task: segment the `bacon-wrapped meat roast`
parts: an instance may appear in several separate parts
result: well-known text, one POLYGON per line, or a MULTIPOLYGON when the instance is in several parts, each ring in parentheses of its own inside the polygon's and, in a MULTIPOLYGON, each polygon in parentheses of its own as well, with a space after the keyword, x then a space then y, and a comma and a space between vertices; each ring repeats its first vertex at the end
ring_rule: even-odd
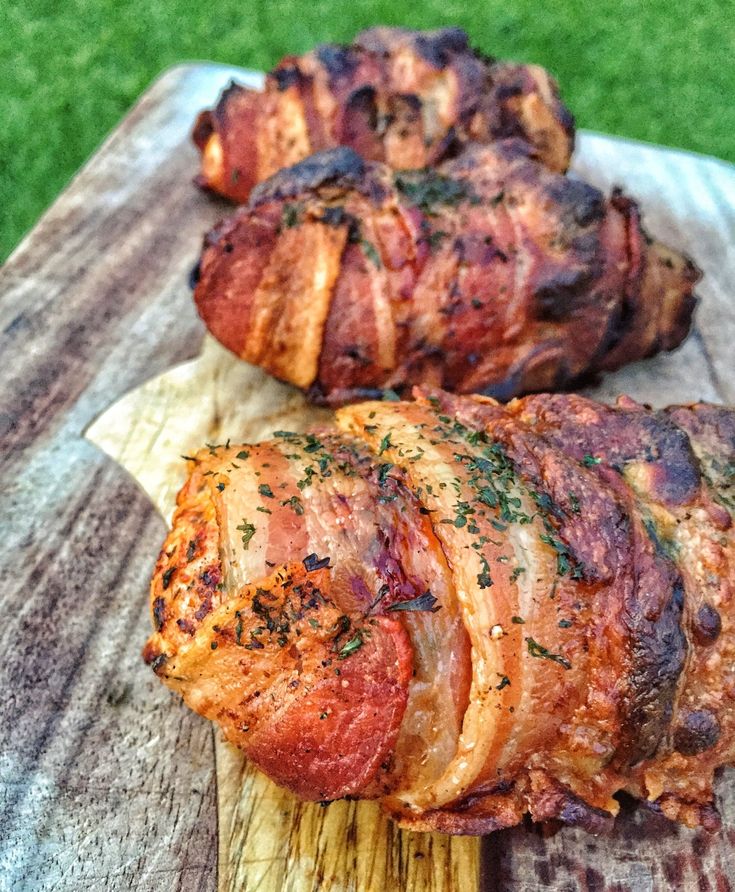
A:
POLYGON ((489 399, 426 390, 412 402, 368 402, 339 410, 335 427, 304 434, 281 432, 260 445, 211 447, 196 454, 153 578, 151 596, 155 630, 143 653, 161 680, 220 728, 265 773, 303 799, 376 798, 403 827, 477 834, 516 824, 525 813, 601 831, 617 812, 616 792, 625 790, 687 825, 717 826, 712 773, 735 756, 735 555, 732 516, 735 509, 735 410, 701 404, 654 411, 623 397, 614 409, 570 394, 531 396, 502 406, 489 399))
POLYGON ((523 393, 567 388, 594 374, 677 346, 687 334, 695 301, 691 291, 700 274, 689 260, 646 236, 636 203, 616 192, 609 200, 591 186, 549 171, 532 159, 524 143, 511 139, 494 145, 473 145, 435 169, 398 174, 343 147, 317 154, 256 187, 249 204, 206 235, 194 296, 200 314, 213 335, 237 355, 308 391, 314 401, 334 404, 375 396, 377 390, 392 388, 401 394, 412 384, 439 386, 455 392, 481 392, 504 400, 523 393))
POLYGON ((542 67, 494 61, 469 48, 467 35, 457 27, 430 32, 380 27, 360 33, 351 46, 324 45, 301 57, 287 57, 267 75, 264 92, 251 90, 233 82, 222 94, 214 108, 200 112, 192 136, 202 155, 199 184, 238 202, 245 202, 255 184, 318 151, 340 145, 350 146, 367 159, 384 162, 396 169, 422 168, 435 162, 467 141, 491 142, 511 136, 526 140, 537 157, 552 170, 565 171, 573 148, 573 117, 558 99, 556 84, 542 67))

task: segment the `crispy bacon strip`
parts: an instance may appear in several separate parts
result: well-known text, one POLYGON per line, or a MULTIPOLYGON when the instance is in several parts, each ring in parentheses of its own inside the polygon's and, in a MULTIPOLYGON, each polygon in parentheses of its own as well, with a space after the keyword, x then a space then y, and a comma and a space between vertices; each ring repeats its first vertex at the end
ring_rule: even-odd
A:
POLYGON ((194 300, 211 333, 237 355, 310 392, 314 401, 335 404, 372 396, 385 387, 404 393, 413 383, 436 385, 459 393, 482 392, 504 400, 526 392, 567 388, 585 378, 678 345, 687 334, 695 302, 692 289, 700 274, 690 261, 647 237, 635 203, 616 192, 608 201, 593 187, 550 172, 531 159, 523 143, 512 140, 492 146, 475 145, 433 171, 393 174, 386 166, 366 163, 350 149, 336 149, 313 156, 256 187, 249 205, 208 233, 199 266, 194 300))
POLYGON ((715 769, 735 761, 735 540, 734 527, 735 410, 699 404, 654 411, 623 397, 613 409, 578 396, 538 395, 501 405, 490 399, 417 389, 415 402, 368 402, 339 410, 336 429, 278 436, 255 446, 211 447, 196 454, 152 582, 151 601, 155 630, 143 653, 160 678, 197 711, 215 721, 270 777, 304 799, 376 798, 403 827, 479 834, 517 824, 527 812, 536 820, 555 819, 597 832, 610 825, 618 808, 614 794, 623 789, 689 826, 717 827, 712 787, 715 769))
POLYGON ((492 142, 513 136, 525 140, 542 163, 555 171, 566 171, 573 146, 573 118, 559 100, 556 84, 542 67, 489 60, 470 48, 466 34, 456 27, 426 33, 382 26, 360 33, 351 46, 324 45, 301 57, 287 57, 267 75, 264 92, 250 90, 233 82, 222 94, 214 108, 199 113, 192 136, 202 155, 198 184, 239 202, 246 202, 253 187, 282 168, 295 163, 318 151, 340 145, 350 146, 369 160, 384 162, 396 169, 416 169, 432 164, 467 141, 492 142))

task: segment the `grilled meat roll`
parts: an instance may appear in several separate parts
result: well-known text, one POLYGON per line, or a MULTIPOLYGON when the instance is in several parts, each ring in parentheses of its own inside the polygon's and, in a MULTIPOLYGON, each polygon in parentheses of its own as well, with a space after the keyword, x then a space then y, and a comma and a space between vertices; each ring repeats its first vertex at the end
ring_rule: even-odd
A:
POLYGON ((351 46, 324 45, 301 57, 287 57, 267 76, 263 93, 233 83, 223 92, 214 108, 200 112, 192 136, 202 155, 199 184, 239 202, 246 201, 253 186, 283 167, 296 163, 315 152, 340 145, 348 145, 370 160, 385 162, 396 169, 419 168, 432 164, 466 141, 492 142, 509 136, 526 139, 539 159, 552 170, 566 171, 573 146, 573 118, 559 100, 556 85, 545 70, 535 65, 521 65, 487 59, 469 47, 466 34, 456 27, 427 33, 379 26, 359 34, 351 46))
POLYGON ((436 169, 395 174, 387 166, 366 162, 346 147, 325 151, 277 174, 254 190, 250 203, 206 235, 194 296, 200 314, 213 335, 235 354, 310 392, 314 401, 335 404, 376 395, 377 390, 390 387, 401 393, 412 383, 440 386, 455 392, 482 392, 503 400, 528 392, 567 388, 586 377, 677 346, 687 334, 695 301, 691 292, 699 274, 690 261, 646 236, 636 203, 616 192, 607 202, 599 190, 547 170, 532 159, 524 143, 510 140, 494 145, 474 145, 436 169))
POLYGON ((599 831, 609 825, 618 807, 614 794, 623 789, 689 826, 717 827, 712 773, 735 756, 735 556, 732 517, 735 506, 735 411, 705 404, 654 411, 623 397, 614 409, 574 395, 535 395, 502 406, 487 398, 417 390, 415 402, 368 402, 339 410, 335 428, 300 434, 281 432, 260 445, 211 447, 196 454, 152 581, 151 600, 155 629, 143 653, 157 675, 193 709, 212 720, 269 776, 304 799, 376 798, 403 827, 475 834, 513 825, 526 813, 599 831))

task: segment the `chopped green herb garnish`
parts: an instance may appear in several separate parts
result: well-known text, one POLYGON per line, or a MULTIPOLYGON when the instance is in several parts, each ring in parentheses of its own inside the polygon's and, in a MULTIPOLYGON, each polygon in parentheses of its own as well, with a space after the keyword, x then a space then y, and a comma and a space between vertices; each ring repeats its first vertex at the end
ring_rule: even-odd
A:
POLYGON ((242 533, 242 543, 245 550, 248 550, 250 540, 252 539, 256 531, 255 525, 246 521, 243 517, 243 523, 235 528, 242 533))
POLYGON ((489 565, 486 559, 483 555, 480 555, 482 566, 481 572, 477 576, 477 582, 480 589, 490 588, 493 584, 493 581, 491 577, 489 565))
POLYGON ((440 606, 436 606, 437 599, 432 595, 430 591, 426 591, 425 593, 413 599, 396 603, 387 608, 388 612, 397 611, 413 611, 417 612, 426 611, 434 613, 440 609, 440 606))
POLYGON ((679 552, 679 547, 677 543, 670 538, 661 535, 652 517, 645 515, 642 519, 644 527, 657 552, 671 560, 676 560, 679 552))
POLYGON ((454 206, 465 200, 478 199, 469 183, 442 175, 429 168, 417 171, 404 171, 395 175, 395 184, 397 189, 414 205, 429 215, 433 215, 441 205, 454 206))
POLYGON ((312 466, 307 466, 304 470, 305 477, 297 481, 297 487, 302 491, 306 488, 311 485, 313 478, 316 472, 312 466))
POLYGON ((292 228, 297 225, 302 207, 298 204, 292 204, 288 203, 284 205, 283 210, 282 221, 285 228, 292 228))
POLYGON ((363 238, 360 242, 360 246, 365 254, 376 267, 376 268, 380 269, 382 266, 381 260, 378 252, 375 246, 369 241, 363 238))
POLYGON ((380 455, 387 449, 391 446, 391 432, 389 432, 381 439, 378 452, 378 455, 380 455))
POLYGON ((304 514, 304 508, 302 503, 298 496, 293 496, 288 499, 281 501, 281 506, 287 506, 291 507, 295 514, 299 515, 299 516, 304 514))
POLYGON ((564 657, 560 655, 552 653, 546 648, 538 643, 532 637, 527 637, 526 639, 529 654, 534 657, 546 659, 558 663, 564 668, 568 670, 572 668, 571 663, 564 657))
POLYGON ((591 467, 600 464, 602 460, 601 458, 593 456, 589 454, 585 454, 582 460, 582 464, 586 467, 591 467))
POLYGON ((270 498, 275 498, 271 488, 268 484, 260 484, 258 487, 259 494, 265 497, 270 498))
POLYGON ((582 578, 583 574, 583 569, 574 557, 567 546, 558 539, 549 534, 540 534, 539 538, 545 543, 552 547, 557 552, 557 571, 559 575, 565 575, 569 574, 574 579, 582 578))
POLYGON ((441 230, 435 230, 430 232, 426 238, 430 251, 436 250, 441 244, 443 240, 449 236, 448 232, 441 230))
POLYGON ((363 644, 363 638, 361 632, 357 631, 355 635, 341 648, 337 655, 339 659, 345 659, 356 652, 363 644))

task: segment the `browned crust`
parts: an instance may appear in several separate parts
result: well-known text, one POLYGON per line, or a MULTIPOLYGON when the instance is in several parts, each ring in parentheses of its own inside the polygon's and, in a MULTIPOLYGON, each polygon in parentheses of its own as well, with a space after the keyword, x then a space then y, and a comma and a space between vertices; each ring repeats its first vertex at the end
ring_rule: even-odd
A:
POLYGON ((712 770, 733 758, 731 700, 735 691, 731 671, 732 647, 728 614, 732 598, 732 459, 735 454, 735 424, 732 410, 713 406, 674 407, 663 412, 653 412, 625 398, 613 410, 579 397, 531 397, 517 403, 524 418, 543 430, 556 446, 580 460, 594 460, 593 470, 629 500, 629 512, 647 545, 649 568, 640 581, 650 588, 650 572, 657 572, 670 596, 663 613, 644 600, 634 626, 642 670, 632 681, 637 693, 632 703, 631 719, 644 723, 648 714, 659 746, 638 750, 632 790, 649 792, 666 815, 692 825, 714 826, 712 799, 712 770), (669 678, 666 710, 654 689, 663 679, 669 678), (678 660, 686 650, 686 672, 675 682, 678 660), (668 785, 671 791, 656 794, 668 785))
POLYGON ((390 387, 403 394, 413 384, 437 385, 459 393, 482 392, 502 400, 533 391, 569 388, 596 373, 677 345, 687 332, 695 299, 691 290, 698 275, 689 261, 648 238, 641 226, 635 203, 617 194, 608 202, 594 187, 547 171, 531 158, 528 146, 516 139, 493 146, 475 145, 435 170, 394 175, 383 165, 367 163, 348 147, 327 150, 280 172, 254 189, 250 205, 207 237, 195 297, 201 315, 214 334, 239 355, 310 391, 313 399, 336 405, 390 387), (315 300, 310 280, 323 279, 324 253, 312 244, 315 231, 342 233, 343 252, 331 256, 328 291, 315 300), (253 327, 253 318, 282 318, 285 312, 302 321, 275 344, 264 327, 253 327), (303 349, 300 325, 313 322, 309 362, 289 361, 283 356, 303 349), (269 271, 285 267, 266 289, 261 286, 269 271))
POLYGON ((351 149, 343 147, 336 148, 320 152, 290 167, 281 170, 257 186, 252 193, 249 206, 255 208, 267 202, 291 200, 301 198, 306 193, 324 188, 330 188, 341 191, 362 189, 367 185, 368 167, 361 156, 351 149))
POLYGON ((560 101, 555 81, 541 67, 493 61, 470 49, 466 33, 455 27, 426 32, 380 27, 360 33, 351 46, 324 45, 301 57, 286 57, 267 75, 265 90, 262 94, 233 83, 223 92, 214 108, 199 113, 191 137, 202 154, 202 171, 196 182, 238 202, 245 201, 253 185, 282 167, 297 162, 313 152, 340 145, 350 146, 368 160, 383 161, 397 169, 420 168, 437 162, 469 140, 490 143, 513 136, 525 141, 539 160, 552 170, 566 171, 574 140, 573 117, 560 101))
POLYGON ((626 277, 625 292, 616 326, 611 331, 607 354, 601 364, 604 370, 614 370, 627 362, 631 354, 644 358, 662 350, 672 350, 681 343, 688 333, 697 301, 692 291, 701 274, 691 260, 656 242, 651 244, 642 227, 640 211, 636 203, 616 189, 611 198, 611 204, 625 219, 628 246, 627 251, 630 260, 626 277), (689 287, 682 291, 687 282, 689 287))
MULTIPOLYGON (((701 405, 653 411, 624 398, 613 408, 577 396, 538 395, 502 406, 489 399, 417 390, 417 403, 375 403, 342 412, 337 422, 367 443, 344 467, 367 473, 373 506, 354 520, 371 538, 368 558, 389 575, 378 615, 359 592, 354 623, 374 621, 364 662, 349 663, 349 697, 340 697, 323 654, 340 625, 332 615, 290 638, 276 625, 277 644, 264 638, 255 658, 236 651, 237 664, 266 688, 295 677, 289 643, 300 649, 297 679, 309 674, 308 709, 339 710, 351 716, 338 744, 316 720, 304 731, 298 698, 275 713, 243 712, 236 684, 229 713, 214 709, 204 679, 231 683, 232 610, 246 611, 251 597, 294 602, 299 623, 313 607, 310 588, 284 593, 278 587, 315 570, 306 564, 233 594, 210 584, 228 571, 220 564, 217 521, 208 491, 211 470, 230 468, 227 458, 205 455, 182 492, 173 530, 159 559, 150 594, 156 630, 144 653, 148 662, 199 711, 218 721, 269 775, 307 799, 344 794, 382 798, 390 815, 407 828, 476 835, 515 825, 525 816, 605 833, 619 807, 612 796, 624 789, 668 817, 712 830, 719 826, 712 790, 714 770, 735 760, 735 563, 730 484, 735 464, 735 414, 731 409, 701 405), (487 530, 472 548, 493 540, 487 579, 476 583, 506 614, 488 633, 503 653, 502 699, 489 699, 475 735, 497 723, 510 731, 483 754, 461 792, 417 808, 401 790, 402 762, 390 754, 401 732, 398 728, 412 658, 401 623, 390 612, 402 599, 428 587, 411 561, 412 534, 395 535, 390 518, 406 512, 428 520, 455 575, 462 543, 487 530), (434 495, 455 461, 457 501, 448 517, 434 495), (366 727, 381 738, 373 762, 365 758, 366 727), (435 484, 413 470, 426 460, 436 469, 435 484), (466 532, 445 540, 439 536, 442 523, 466 532), (517 624, 542 636, 539 640, 517 635, 517 624), (528 642, 528 655, 518 654, 516 640, 528 642), (388 712, 376 709, 378 698, 392 704, 388 712), (514 705, 503 718, 492 711, 514 705), (528 587, 514 582, 528 572, 528 587), (372 453, 380 464, 368 472, 372 453)), ((339 590, 340 566, 315 579, 325 616, 330 611, 329 584, 339 590)), ((345 434, 321 432, 321 439, 349 455, 351 439, 345 434)), ((466 678, 456 689, 468 713, 477 694, 475 674, 468 699, 466 678)), ((251 470, 267 468, 272 487, 279 488, 279 469, 259 458, 251 470)), ((463 614, 468 631, 476 635, 474 599, 463 614)), ((463 654, 468 642, 453 638, 463 654)), ((251 627, 241 619, 238 635, 251 627)))
MULTIPOLYGON (((605 624, 592 634, 588 645, 594 654, 601 641, 617 636, 627 641, 628 652, 618 651, 621 663, 611 669, 618 681, 627 677, 627 689, 617 688, 623 697, 616 703, 620 732, 612 764, 625 768, 655 754, 665 737, 671 721, 679 679, 685 663, 686 642, 681 623, 684 590, 681 578, 671 562, 658 555, 636 512, 628 487, 620 484, 617 474, 605 474, 603 487, 579 468, 580 456, 572 451, 572 462, 567 461, 560 438, 553 434, 547 440, 545 427, 536 417, 531 431, 519 426, 518 419, 490 428, 495 439, 504 444, 522 476, 551 502, 555 528, 577 563, 581 575, 597 585, 607 583, 609 590, 598 590, 594 604, 594 613, 605 618, 605 624), (569 504, 570 493, 574 494, 574 511, 569 504)), ((615 443, 622 424, 615 426, 598 417, 596 435, 607 443, 615 443)), ((595 666, 611 658, 605 647, 590 663, 595 666)), ((610 692, 603 690, 593 692, 595 703, 610 692)), ((574 416, 570 413, 564 420, 570 426, 574 416)), ((607 457, 602 448, 593 454, 607 457)), ((458 417, 467 417, 460 407, 458 417)))

